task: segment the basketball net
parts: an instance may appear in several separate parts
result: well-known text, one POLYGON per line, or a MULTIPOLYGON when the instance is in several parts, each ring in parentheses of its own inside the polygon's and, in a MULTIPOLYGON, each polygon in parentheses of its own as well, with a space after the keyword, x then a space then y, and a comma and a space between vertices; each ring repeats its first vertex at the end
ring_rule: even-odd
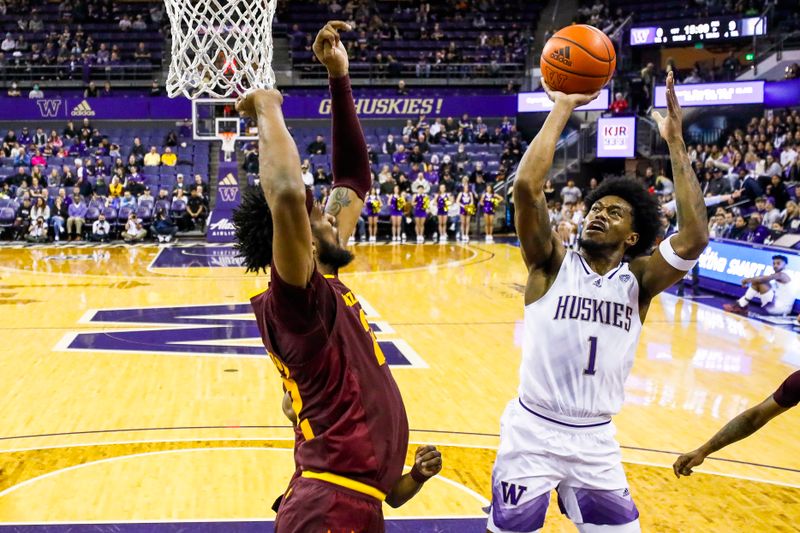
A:
POLYGON ((229 163, 232 159, 232 155, 235 150, 235 143, 237 135, 235 132, 219 132, 219 137, 222 142, 222 150, 224 154, 224 160, 229 163))
POLYGON ((271 66, 273 53, 272 26, 276 0, 165 0, 167 14, 170 20, 172 41, 170 66, 166 86, 169 97, 174 97, 182 94, 191 99, 202 97, 235 98, 257 88, 272 88, 276 80, 271 66))

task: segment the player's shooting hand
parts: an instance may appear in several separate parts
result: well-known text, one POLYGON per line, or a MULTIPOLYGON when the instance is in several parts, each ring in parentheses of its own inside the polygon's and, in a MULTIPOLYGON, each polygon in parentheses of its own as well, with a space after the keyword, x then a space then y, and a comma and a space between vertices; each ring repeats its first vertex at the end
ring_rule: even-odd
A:
POLYGON ((682 455, 677 459, 673 465, 674 472, 677 478, 681 476, 690 476, 692 473, 692 468, 701 465, 705 458, 705 454, 699 450, 696 450, 682 455))
POLYGON ((569 94, 551 89, 542 77, 541 83, 544 90, 550 99, 550 100, 556 103, 562 102, 568 104, 571 110, 589 103, 598 97, 600 92, 599 90, 590 94, 580 94, 582 93, 569 94))
POLYGON ((674 76, 671 71, 667 76, 666 85, 667 115, 663 117, 658 111, 653 111, 651 115, 656 122, 661 135, 667 143, 682 141, 682 111, 680 107, 674 87, 674 76))
POLYGON ((441 452, 438 451, 435 446, 427 445, 418 447, 415 454, 415 468, 423 475, 428 478, 435 476, 442 470, 442 459, 441 452))
POLYGON ((352 31, 351 26, 344 22, 340 21, 329 21, 318 33, 312 47, 314 54, 321 63, 326 66, 330 77, 341 77, 347 75, 349 70, 349 63, 347 51, 340 39, 340 32, 345 31, 352 31))
POLYGON ((246 97, 238 99, 236 105, 236 109, 241 115, 253 118, 257 117, 258 113, 272 105, 282 106, 283 100, 282 94, 275 89, 258 89, 248 94, 246 97))

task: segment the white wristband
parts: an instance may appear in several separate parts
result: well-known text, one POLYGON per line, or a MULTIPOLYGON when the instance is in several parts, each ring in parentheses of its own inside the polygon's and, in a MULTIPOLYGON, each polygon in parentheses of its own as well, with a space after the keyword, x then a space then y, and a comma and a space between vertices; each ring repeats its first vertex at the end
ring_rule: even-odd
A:
POLYGON ((660 243, 659 248, 660 253, 667 263, 677 270, 687 272, 691 270, 697 263, 699 259, 689 260, 680 257, 675 251, 670 242, 670 240, 677 234, 673 234, 660 243))

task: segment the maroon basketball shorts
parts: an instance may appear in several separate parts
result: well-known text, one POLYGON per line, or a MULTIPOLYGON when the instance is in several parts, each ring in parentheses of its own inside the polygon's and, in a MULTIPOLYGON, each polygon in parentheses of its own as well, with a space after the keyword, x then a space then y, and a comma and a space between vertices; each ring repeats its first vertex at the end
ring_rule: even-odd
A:
POLYGON ((381 502, 370 496, 320 480, 298 477, 292 483, 280 505, 275 524, 275 533, 381 533, 385 532, 381 502))

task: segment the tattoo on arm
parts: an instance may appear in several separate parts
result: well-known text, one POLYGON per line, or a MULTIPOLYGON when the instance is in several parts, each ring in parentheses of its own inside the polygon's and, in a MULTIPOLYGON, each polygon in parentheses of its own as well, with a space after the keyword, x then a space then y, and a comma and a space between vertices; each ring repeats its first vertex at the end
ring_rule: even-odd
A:
POLYGON ((715 435, 710 439, 707 445, 710 449, 709 453, 713 453, 731 444, 747 437, 755 432, 765 424, 759 423, 747 412, 737 416, 729 422, 715 435))
POLYGON ((343 187, 335 189, 332 191, 325 208, 326 213, 330 214, 335 217, 339 215, 343 208, 347 207, 352 203, 347 189, 343 187))

